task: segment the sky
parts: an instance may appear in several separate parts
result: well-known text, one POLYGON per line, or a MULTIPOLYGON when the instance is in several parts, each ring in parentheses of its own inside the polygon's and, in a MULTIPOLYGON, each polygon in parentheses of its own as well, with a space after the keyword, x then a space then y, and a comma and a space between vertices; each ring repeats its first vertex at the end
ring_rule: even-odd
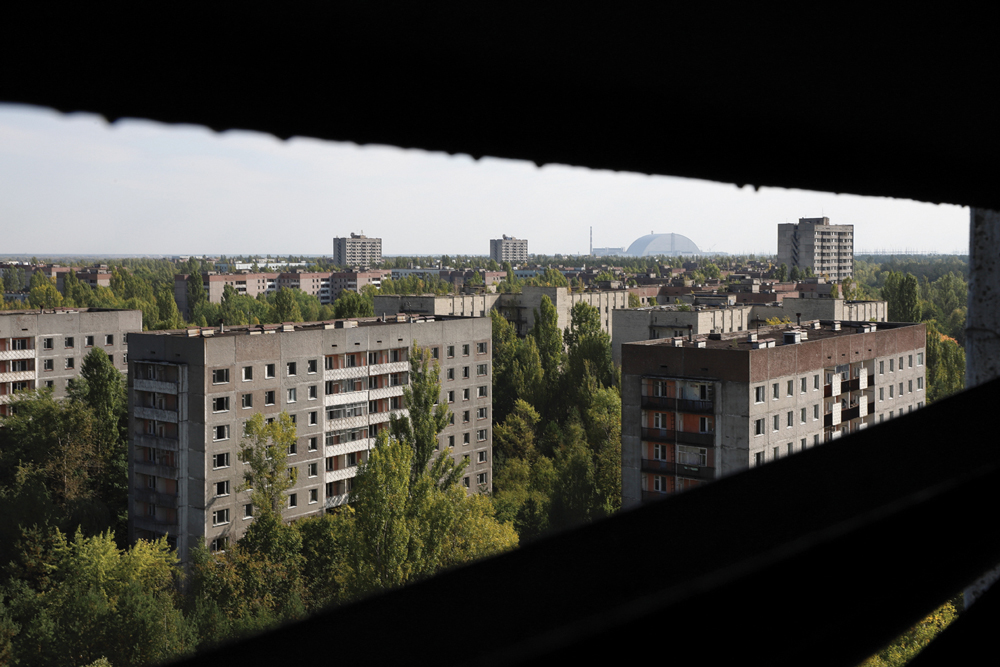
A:
POLYGON ((297 138, 284 141, 262 133, 239 131, 216 133, 203 127, 124 119, 112 124, 93 114, 61 114, 44 108, 0 104, 0 254, 168 255, 331 255, 333 237, 359 233, 382 238, 383 255, 449 254, 488 255, 490 239, 506 234, 528 239, 530 254, 587 254, 592 226, 594 247, 625 247, 649 232, 683 234, 707 252, 776 254, 777 223, 827 215, 833 224, 855 224, 855 251, 968 253, 969 208, 901 200, 727 184, 699 180, 608 171, 485 157, 477 161, 469 156, 297 138))

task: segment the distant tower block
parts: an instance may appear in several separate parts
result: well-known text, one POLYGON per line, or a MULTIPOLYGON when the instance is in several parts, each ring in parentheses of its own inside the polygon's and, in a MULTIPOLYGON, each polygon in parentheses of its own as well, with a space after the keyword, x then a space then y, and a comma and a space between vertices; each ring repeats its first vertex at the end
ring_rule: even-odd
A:
POLYGON ((831 225, 829 218, 800 218, 798 223, 778 223, 778 249, 777 260, 778 264, 786 264, 789 269, 797 266, 801 271, 810 268, 816 276, 826 275, 831 281, 838 281, 848 277, 853 277, 853 257, 854 253, 853 234, 853 225, 831 225))
POLYGON ((494 239, 490 241, 490 258, 501 264, 508 261, 512 263, 523 262, 527 261, 528 255, 528 243, 526 239, 518 239, 514 237, 503 235, 502 239, 494 239))
POLYGON ((380 264, 382 260, 382 238, 367 238, 363 233, 359 234, 351 233, 349 238, 338 237, 333 239, 333 264, 340 266, 368 266, 380 264))

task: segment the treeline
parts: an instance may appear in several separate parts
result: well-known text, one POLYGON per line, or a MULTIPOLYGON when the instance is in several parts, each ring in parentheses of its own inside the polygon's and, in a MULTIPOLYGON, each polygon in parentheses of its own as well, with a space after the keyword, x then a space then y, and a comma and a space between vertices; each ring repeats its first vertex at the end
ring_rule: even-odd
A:
POLYGON ((174 264, 165 260, 125 260, 110 268, 110 287, 99 286, 95 288, 79 280, 74 272, 65 273, 62 293, 57 289, 55 283, 40 272, 33 273, 23 285, 24 271, 22 267, 8 267, 0 280, 0 308, 11 310, 27 307, 35 309, 64 307, 133 309, 143 311, 143 330, 165 330, 182 328, 186 326, 218 326, 223 323, 234 325, 313 321, 350 317, 374 317, 373 301, 370 289, 361 294, 346 291, 332 304, 321 304, 319 299, 300 290, 285 288, 256 298, 239 294, 230 286, 225 286, 222 304, 209 303, 201 278, 201 270, 211 270, 194 258, 179 268, 188 274, 187 294, 192 313, 190 321, 186 321, 179 310, 174 295, 174 264), (19 300, 3 301, 4 288, 10 291, 28 291, 27 303, 19 300), (8 288, 7 280, 14 281, 8 288))
POLYGON ((928 403, 941 399, 963 389, 965 384, 965 354, 964 350, 968 292, 968 264, 963 257, 921 257, 891 258, 881 264, 859 260, 855 260, 855 279, 843 281, 842 286, 845 298, 883 299, 887 302, 889 322, 925 322, 927 330, 927 393, 928 403))

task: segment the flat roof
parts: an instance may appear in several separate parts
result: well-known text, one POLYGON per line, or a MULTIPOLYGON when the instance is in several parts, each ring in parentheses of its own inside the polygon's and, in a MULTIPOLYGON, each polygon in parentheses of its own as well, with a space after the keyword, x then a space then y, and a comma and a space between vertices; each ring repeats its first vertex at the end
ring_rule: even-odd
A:
POLYGON ((761 347, 760 342, 773 341, 774 347, 786 345, 783 337, 786 332, 800 331, 802 336, 799 344, 819 340, 862 333, 861 327, 870 328, 870 333, 913 326, 918 326, 923 323, 905 323, 865 322, 826 320, 810 320, 801 324, 763 325, 746 331, 718 334, 700 334, 692 336, 690 341, 687 336, 655 339, 623 343, 623 347, 633 345, 675 347, 675 341, 681 340, 683 348, 732 349, 754 350, 754 346, 761 347), (839 323, 840 330, 836 331, 831 327, 839 323), (814 323, 819 323, 819 328, 812 328, 814 323), (756 341, 750 339, 756 335, 756 341))

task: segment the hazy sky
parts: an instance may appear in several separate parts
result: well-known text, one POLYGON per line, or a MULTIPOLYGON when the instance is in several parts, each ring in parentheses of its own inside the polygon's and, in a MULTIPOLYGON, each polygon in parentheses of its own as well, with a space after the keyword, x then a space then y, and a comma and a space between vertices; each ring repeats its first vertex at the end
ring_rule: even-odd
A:
POLYGON ((285 143, 269 135, 247 132, 215 133, 199 126, 173 126, 128 119, 110 125, 96 115, 61 115, 46 109, 0 104, 0 253, 57 254, 331 254, 331 238, 359 231, 383 238, 383 254, 489 254, 489 239, 505 234, 529 239, 529 253, 587 253, 591 225, 594 246, 626 247, 643 234, 674 232, 690 237, 703 251, 776 253, 776 223, 826 215, 835 224, 855 224, 856 251, 880 249, 966 253, 968 248, 969 210, 964 207, 770 188, 755 189, 706 181, 559 166, 536 167, 534 163, 407 150, 294 138, 285 143))

